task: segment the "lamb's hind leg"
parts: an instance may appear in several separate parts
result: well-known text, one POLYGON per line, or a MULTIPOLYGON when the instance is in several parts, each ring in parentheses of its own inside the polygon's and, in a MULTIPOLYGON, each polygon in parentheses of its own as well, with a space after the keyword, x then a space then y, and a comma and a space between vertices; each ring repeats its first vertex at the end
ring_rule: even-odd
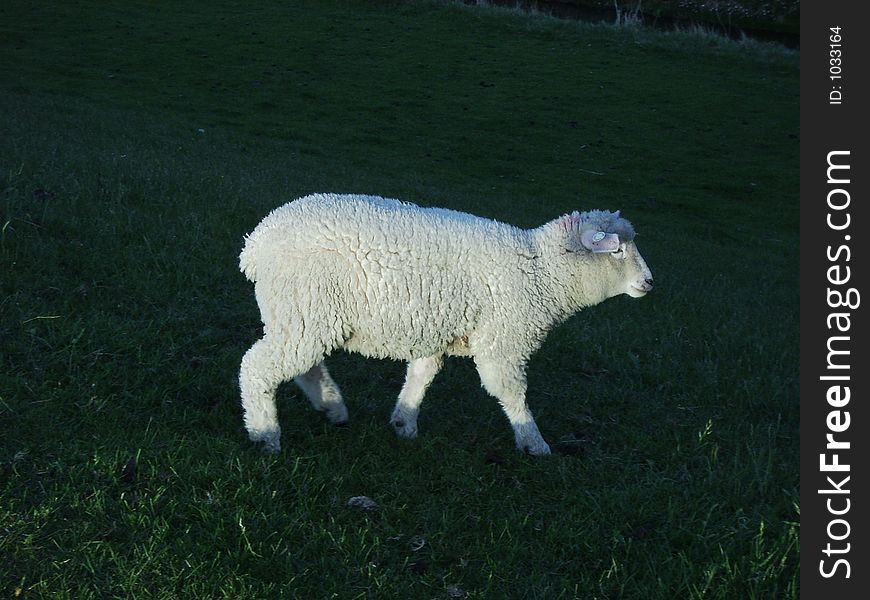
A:
POLYGON ((281 357, 280 349, 267 338, 263 338, 255 343, 246 353, 241 362, 239 380, 244 417, 244 423, 250 439, 255 442, 264 442, 266 451, 275 452, 280 451, 280 428, 278 423, 275 392, 282 380, 281 357))
POLYGON ((399 436, 407 438, 415 438, 417 434, 417 418, 423 398, 428 387, 443 365, 443 358, 439 355, 415 360, 409 362, 406 379, 391 417, 390 422, 399 436))
POLYGON ((340 389, 330 375, 323 361, 293 380, 303 391, 316 410, 325 412, 331 423, 340 424, 346 423, 348 419, 348 412, 341 395, 340 389))
POLYGON ((280 383, 311 372, 312 366, 320 363, 323 358, 322 350, 307 350, 303 344, 290 348, 283 336, 267 336, 256 342, 247 352, 242 359, 239 377, 242 404, 244 412, 244 423, 250 439, 255 442, 264 442, 266 451, 275 452, 280 451, 280 429, 277 416, 275 393, 280 383))

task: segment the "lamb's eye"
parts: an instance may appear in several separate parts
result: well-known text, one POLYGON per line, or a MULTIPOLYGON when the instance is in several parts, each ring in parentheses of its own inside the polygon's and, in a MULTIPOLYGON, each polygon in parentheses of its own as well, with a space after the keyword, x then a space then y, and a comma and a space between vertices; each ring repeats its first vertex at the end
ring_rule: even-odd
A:
POLYGON ((617 258, 622 258, 624 255, 624 249, 625 248, 621 247, 612 252, 612 255, 617 258))

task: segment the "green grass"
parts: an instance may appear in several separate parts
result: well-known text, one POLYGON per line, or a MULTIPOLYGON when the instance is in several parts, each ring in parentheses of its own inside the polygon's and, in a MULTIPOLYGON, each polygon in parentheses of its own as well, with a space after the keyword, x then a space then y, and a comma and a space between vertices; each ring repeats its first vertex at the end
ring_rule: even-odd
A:
POLYGON ((595 27, 502 11, 432 3, 224 2, 28 3, 13 0, 0 6, 0 512, 0 596, 63 598, 448 598, 798 598, 798 439, 798 71, 795 53, 709 38, 595 27), (240 357, 260 333, 253 290, 236 268, 243 237, 272 207, 312 191, 366 192, 464 210, 531 227, 574 209, 621 208, 639 231, 638 243, 655 275, 658 289, 644 300, 616 299, 581 314, 554 331, 530 365, 530 404, 556 455, 539 460, 516 453, 507 420, 479 385, 471 362, 451 359, 428 392, 416 442, 397 441, 386 422, 404 376, 402 364, 339 354, 329 362, 352 411, 349 429, 331 428, 290 385, 279 390, 284 452, 270 457, 245 440, 235 382, 240 357), (373 497, 380 509, 366 514, 344 507, 349 496, 373 497))

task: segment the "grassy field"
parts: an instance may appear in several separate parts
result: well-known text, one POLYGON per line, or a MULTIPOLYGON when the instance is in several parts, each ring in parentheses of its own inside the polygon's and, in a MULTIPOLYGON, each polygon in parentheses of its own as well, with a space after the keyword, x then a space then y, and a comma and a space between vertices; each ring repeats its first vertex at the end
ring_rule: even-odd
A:
POLYGON ((36 3, 7 0, 0 10, 0 597, 103 598, 422 598, 741 599, 798 598, 798 55, 760 45, 577 24, 509 12, 434 3, 292 2, 212 2, 36 3), (521 455, 497 403, 481 389, 470 361, 450 360, 429 391, 415 442, 398 441, 386 423, 404 374, 403 364, 338 354, 329 363, 352 411, 350 428, 333 428, 289 385, 279 390, 284 451, 272 457, 245 440, 235 379, 241 355, 260 334, 253 289, 236 268, 243 237, 273 206, 313 191, 365 192, 460 209, 530 228, 574 209, 621 208, 639 231, 638 244, 656 276, 657 290, 644 300, 616 299, 581 314, 554 331, 530 365, 530 405, 555 454, 543 459, 521 455), (348 497, 365 494, 379 504, 371 513, 346 508, 348 497))

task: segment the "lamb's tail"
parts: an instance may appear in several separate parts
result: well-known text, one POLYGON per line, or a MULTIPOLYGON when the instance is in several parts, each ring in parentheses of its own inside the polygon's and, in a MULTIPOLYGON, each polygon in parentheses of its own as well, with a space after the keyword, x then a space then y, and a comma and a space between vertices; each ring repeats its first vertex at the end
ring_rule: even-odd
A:
POLYGON ((245 244, 239 256, 239 268, 244 274, 249 281, 254 282, 256 281, 257 250, 259 245, 255 243, 255 239, 250 236, 245 236, 245 244))

